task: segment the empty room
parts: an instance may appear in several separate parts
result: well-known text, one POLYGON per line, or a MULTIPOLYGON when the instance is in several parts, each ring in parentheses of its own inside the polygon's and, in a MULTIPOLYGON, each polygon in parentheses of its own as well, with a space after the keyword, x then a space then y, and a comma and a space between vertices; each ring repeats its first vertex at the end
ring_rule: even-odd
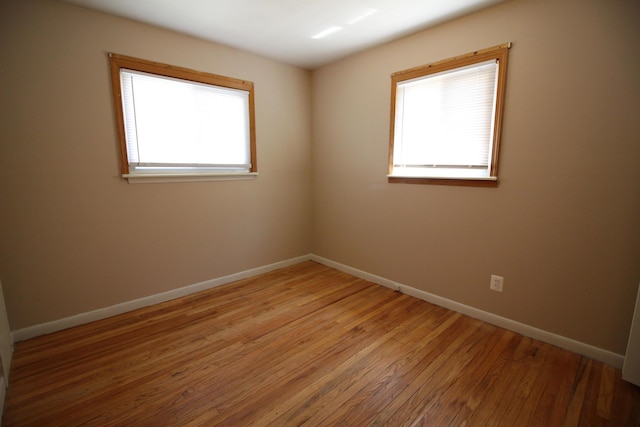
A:
POLYGON ((0 0, 0 130, 0 397, 3 426, 368 425, 640 426, 640 166, 640 3, 634 0, 346 0, 0 0))

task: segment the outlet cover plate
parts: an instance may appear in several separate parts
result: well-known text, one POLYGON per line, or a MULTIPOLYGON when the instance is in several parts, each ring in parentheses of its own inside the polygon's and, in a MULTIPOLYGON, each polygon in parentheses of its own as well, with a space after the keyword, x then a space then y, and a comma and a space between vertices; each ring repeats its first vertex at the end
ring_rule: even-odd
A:
POLYGON ((491 275, 490 288, 491 290, 499 292, 503 292, 504 278, 504 277, 496 275, 491 275))

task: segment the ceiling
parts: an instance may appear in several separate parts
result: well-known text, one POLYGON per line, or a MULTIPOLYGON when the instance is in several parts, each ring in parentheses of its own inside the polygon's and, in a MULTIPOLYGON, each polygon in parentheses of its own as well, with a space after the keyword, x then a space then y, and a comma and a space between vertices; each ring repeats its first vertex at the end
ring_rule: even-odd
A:
POLYGON ((507 0, 62 0, 66 2, 155 25, 257 54, 307 69, 313 69, 365 49, 507 0), (324 30, 334 29, 331 34, 318 38, 324 30))

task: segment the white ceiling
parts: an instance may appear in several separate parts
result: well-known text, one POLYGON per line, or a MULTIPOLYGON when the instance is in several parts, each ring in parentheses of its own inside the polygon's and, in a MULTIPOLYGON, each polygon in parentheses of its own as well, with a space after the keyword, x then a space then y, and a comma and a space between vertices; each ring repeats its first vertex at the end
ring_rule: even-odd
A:
POLYGON ((356 52, 507 0, 62 0, 70 3, 170 29, 261 55, 304 68, 313 69, 356 52), (318 40, 311 37, 331 27, 339 27, 342 29, 318 40))

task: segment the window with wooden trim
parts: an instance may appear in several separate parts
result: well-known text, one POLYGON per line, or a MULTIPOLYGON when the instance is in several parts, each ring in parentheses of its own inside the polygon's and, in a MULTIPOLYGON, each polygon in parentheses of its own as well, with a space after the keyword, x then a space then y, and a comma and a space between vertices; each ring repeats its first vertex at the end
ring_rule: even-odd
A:
POLYGON ((494 47, 392 74, 390 140, 388 174, 388 182, 454 184, 496 186, 498 178, 498 159, 507 70, 507 60, 510 43, 494 47))
POLYGON ((123 177, 133 179, 175 178, 206 179, 206 177, 231 179, 254 176, 257 171, 256 155, 253 83, 246 81, 115 54, 109 54, 123 177))

